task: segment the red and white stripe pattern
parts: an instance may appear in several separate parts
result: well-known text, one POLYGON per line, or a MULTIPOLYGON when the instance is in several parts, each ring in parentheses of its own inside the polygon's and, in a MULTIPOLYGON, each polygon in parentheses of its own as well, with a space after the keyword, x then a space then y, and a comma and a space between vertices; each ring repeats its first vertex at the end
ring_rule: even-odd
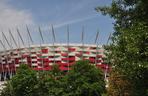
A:
POLYGON ((96 45, 94 45, 86 44, 82 46, 82 44, 69 44, 69 45, 67 48, 67 44, 54 44, 54 48, 53 45, 47 45, 43 44, 42 46, 37 45, 33 45, 28 48, 21 48, 17 49, 7 50, 7 51, 6 55, 5 52, 1 51, 0 54, 0 72, 4 71, 8 71, 8 67, 10 71, 15 71, 15 68, 18 68, 20 64, 27 64, 32 68, 35 70, 51 70, 54 63, 59 65, 60 70, 61 70, 65 71, 70 70, 70 66, 74 64, 77 61, 82 59, 87 60, 89 60, 89 62, 97 66, 102 68, 102 69, 106 70, 106 68, 110 68, 108 66, 103 59, 105 57, 104 52, 104 48, 103 50, 102 46, 98 46, 98 49, 96 45), (52 49, 55 48, 54 50, 52 49))

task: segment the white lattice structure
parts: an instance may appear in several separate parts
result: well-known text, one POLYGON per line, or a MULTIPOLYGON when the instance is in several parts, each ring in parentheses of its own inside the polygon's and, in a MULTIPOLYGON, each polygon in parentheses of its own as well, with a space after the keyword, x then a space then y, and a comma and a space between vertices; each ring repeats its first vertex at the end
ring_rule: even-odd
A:
MULTIPOLYGON (((51 44, 47 44, 44 42, 46 42, 41 29, 39 26, 38 31, 38 32, 40 36, 38 37, 34 35, 37 39, 33 40, 31 33, 28 27, 26 25, 26 34, 27 35, 23 36, 22 35, 18 28, 17 30, 16 28, 16 32, 11 32, 11 30, 9 30, 9 39, 8 37, 6 33, 7 32, 1 32, 2 34, 0 40, 0 78, 1 80, 10 79, 12 75, 14 75, 16 71, 16 70, 20 65, 21 64, 26 64, 32 68, 34 70, 38 71, 42 70, 46 71, 48 70, 52 70, 52 65, 54 64, 58 64, 60 70, 65 71, 71 70, 71 67, 76 61, 81 60, 89 60, 89 62, 95 66, 100 67, 105 71, 105 78, 107 72, 109 68, 107 64, 105 62, 103 58, 105 57, 104 54, 104 50, 102 46, 98 46, 98 40, 99 32, 97 32, 94 38, 94 44, 85 44, 84 40, 85 38, 84 28, 82 28, 80 44, 74 44, 69 42, 70 40, 70 36, 69 27, 67 27, 67 31, 66 44, 57 44, 57 39, 53 26, 51 26, 51 30, 50 35, 52 36, 47 39, 51 38, 53 40, 48 42, 52 42, 51 44)), ((107 45, 109 40, 108 38, 107 45)))
POLYGON ((69 46, 66 45, 68 44, 43 44, 41 45, 33 45, 29 47, 23 47, 9 50, 1 51, 0 54, 0 69, 1 75, 3 75, 7 73, 11 73, 11 74, 15 73, 16 69, 21 65, 19 64, 27 64, 34 70, 51 70, 53 64, 58 64, 60 69, 61 70, 66 71, 72 69, 70 68, 76 61, 81 60, 89 60, 89 62, 97 66, 103 68, 101 69, 106 69, 107 67, 104 61, 103 62, 104 52, 104 48, 103 50, 102 46, 98 46, 90 44, 86 44, 82 46, 82 44, 69 44, 69 46))

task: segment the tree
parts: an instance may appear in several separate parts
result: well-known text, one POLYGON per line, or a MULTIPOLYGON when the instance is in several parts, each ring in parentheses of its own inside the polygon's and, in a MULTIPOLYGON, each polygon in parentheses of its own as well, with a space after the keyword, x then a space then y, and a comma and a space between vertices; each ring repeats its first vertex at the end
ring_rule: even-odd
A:
MULTIPOLYGON (((115 19, 115 24, 114 22, 115 26, 113 27, 118 27, 127 28, 131 26, 136 22, 146 22, 148 25, 148 9, 147 11, 148 5, 148 1, 146 0, 112 0, 112 2, 111 6, 97 7, 96 9, 97 11, 102 13, 104 15, 108 15, 112 18, 115 19)), ((117 33, 117 28, 116 31, 117 33)))
POLYGON ((3 90, 1 95, 0 96, 101 96, 101 94, 105 92, 105 88, 104 77, 102 72, 101 69, 97 69, 94 65, 89 64, 89 62, 87 61, 79 61, 74 65, 72 70, 69 71, 69 73, 64 73, 60 71, 58 66, 56 65, 53 66, 51 71, 46 71, 36 72, 32 70, 26 65, 21 65, 16 74, 11 80, 7 82, 7 85, 5 89, 3 90))
POLYGON ((132 90, 132 85, 128 80, 126 76, 126 75, 123 74, 116 70, 112 70, 109 78, 109 87, 107 89, 108 95, 111 96, 131 96, 132 93, 133 95, 132 90))
POLYGON ((147 63, 148 59, 147 60, 148 54, 147 44, 146 41, 148 37, 147 30, 148 32, 148 28, 145 24, 141 23, 138 23, 140 24, 136 24, 131 27, 127 29, 122 29, 119 31, 123 33, 123 35, 118 36, 118 40, 114 41, 115 43, 110 46, 111 54, 108 54, 110 58, 110 60, 112 64, 112 66, 116 66, 114 68, 114 70, 123 72, 121 73, 125 75, 126 75, 126 79, 129 80, 129 83, 133 84, 133 90, 134 96, 144 96, 146 93, 146 89, 147 91, 148 87, 146 87, 148 84, 147 82, 142 82, 145 80, 147 81, 148 79, 148 77, 145 75, 143 73, 148 71, 147 63), (145 77, 142 77, 143 76, 145 77))
POLYGON ((102 72, 101 69, 97 69, 94 65, 89 64, 89 62, 87 61, 78 61, 72 68, 72 70, 63 78, 65 82, 65 88, 64 88, 66 93, 68 93, 64 96, 101 96, 101 94, 105 92, 105 86, 104 77, 102 72))
MULTIPOLYGON (((148 46, 147 48, 148 42, 148 9, 147 11, 148 5, 148 1, 146 0, 113 0, 111 6, 107 7, 97 7, 96 10, 115 19, 114 27, 115 31, 113 34, 112 38, 112 42, 109 46, 105 46, 105 47, 107 51, 107 55, 110 65, 111 63, 112 69, 116 72, 111 72, 110 75, 116 77, 116 75, 112 75, 117 72, 121 80, 123 81, 133 85, 128 86, 130 87, 132 86, 130 93, 129 91, 129 96, 147 96, 147 94, 148 86, 147 88, 148 83, 147 83, 148 78, 145 74, 148 70, 147 62, 148 60, 148 46), (123 77, 120 75, 122 75, 126 78, 121 78, 123 77), (144 81, 145 81, 147 82, 143 82, 144 81)), ((120 89, 125 85, 123 84, 124 85, 114 89, 115 92, 117 90, 115 89, 120 89)), ((110 79, 110 84, 115 79, 110 79)), ((119 95, 112 95, 108 94, 111 96, 120 96, 119 95)), ((124 96, 124 94, 119 94, 122 96, 124 96)), ((120 82, 114 82, 116 83, 115 85, 120 82)), ((123 91, 125 91, 124 88, 123 91)), ((118 86, 113 86, 116 87, 118 86)))
POLYGON ((1 91, 0 96, 15 96, 14 91, 10 83, 8 81, 6 85, 5 83, 5 86, 3 90, 1 90, 2 92, 1 91))
POLYGON ((44 70, 44 72, 40 72, 39 74, 38 83, 36 87, 36 93, 38 93, 38 96, 66 96, 63 94, 65 94, 63 90, 62 83, 61 79, 63 78, 63 72, 60 70, 58 65, 56 64, 55 63, 52 67, 52 70, 50 71, 45 72, 44 70))
POLYGON ((50 91, 48 91, 50 96, 65 96, 66 94, 64 90, 63 83, 67 81, 62 80, 65 74, 64 73, 64 72, 59 69, 59 65, 58 64, 54 64, 52 67, 52 71, 51 69, 50 74, 52 82, 49 83, 49 87, 50 86, 48 90, 50 91))
POLYGON ((36 96, 36 94, 34 88, 37 83, 37 79, 36 72, 34 71, 26 65, 25 64, 21 64, 18 70, 17 71, 16 75, 9 81, 8 81, 5 89, 3 90, 2 95, 3 96, 31 96, 35 95, 36 96))

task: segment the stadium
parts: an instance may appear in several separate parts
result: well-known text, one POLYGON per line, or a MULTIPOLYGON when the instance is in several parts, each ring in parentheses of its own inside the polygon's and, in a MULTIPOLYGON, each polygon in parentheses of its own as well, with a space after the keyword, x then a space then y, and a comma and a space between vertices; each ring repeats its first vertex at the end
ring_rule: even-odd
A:
MULTIPOLYGON (((30 45, 26 46, 13 47, 12 46, 6 37, 6 36, 2 31, 2 35, 7 44, 4 44, 3 40, 0 40, 1 46, 4 49, 0 51, 0 77, 1 81, 3 81, 9 79, 14 75, 15 75, 16 70, 20 65, 21 64, 28 64, 33 70, 40 71, 45 71, 52 70, 52 65, 57 64, 59 65, 59 69, 62 71, 66 71, 64 72, 71 70, 71 67, 76 61, 81 60, 89 60, 90 63, 96 66, 101 68, 105 72, 107 72, 109 68, 104 59, 105 58, 103 46, 97 44, 98 34, 98 32, 97 32, 95 40, 95 44, 85 44, 83 38, 84 31, 83 33, 82 31, 82 43, 78 44, 73 43, 69 43, 69 32, 67 32, 67 43, 55 43, 55 35, 53 27, 52 26, 53 43, 51 44, 44 44, 44 38, 42 34, 42 32, 39 27, 39 31, 42 43, 38 44, 33 44, 33 40, 29 30, 27 27, 27 33, 30 41, 30 45), (9 49, 5 47, 8 45, 9 49)), ((16 40, 10 30, 9 32, 12 39, 12 40, 16 46, 18 46, 18 44, 16 42, 16 40)), ((23 37, 19 31, 18 29, 17 32, 17 33, 23 45, 24 45, 23 37)))

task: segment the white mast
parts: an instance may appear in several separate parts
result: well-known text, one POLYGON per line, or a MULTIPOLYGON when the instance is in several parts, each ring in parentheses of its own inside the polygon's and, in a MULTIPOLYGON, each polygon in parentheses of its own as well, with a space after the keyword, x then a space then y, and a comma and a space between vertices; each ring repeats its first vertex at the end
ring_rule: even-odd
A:
POLYGON ((31 34, 27 25, 26 26, 27 32, 30 40, 33 45, 34 43, 34 42, 32 38, 31 34))
POLYGON ((54 29, 52 24, 52 29, 53 41, 53 49, 54 53, 53 51, 54 59, 54 65, 55 63, 55 45, 56 39, 54 29))
MULTIPOLYGON (((12 49, 9 50, 10 60, 11 60, 10 63, 13 63, 14 67, 15 65, 15 60, 13 58, 12 49)), ((13 46, 12 43, 12 36, 11 35, 13 34, 10 33, 11 31, 9 28, 8 32, 9 30, 9 38, 10 36, 9 41, 11 45, 12 46, 13 46)), ((12 76, 13 70, 13 66, 11 69, 10 67, 10 79, 12 76)), ((14 69, 15 71, 15 68, 14 69)))
MULTIPOLYGON (((40 44, 41 57, 42 65, 42 70, 44 67, 43 57, 42 54, 43 56, 42 49, 42 44, 41 46, 42 42, 44 45, 44 40, 41 29, 39 28, 41 27, 38 28, 41 39, 40 44)), ((44 71, 43 69, 42 71, 44 71)))
MULTIPOLYGON (((4 79, 5 74, 3 64, 3 60, 1 60, 2 67, 1 80, 2 82, 5 78, 4 79)), ((6 48, 2 41, 0 39, 0 42, 4 50, 6 49, 6 48)))
POLYGON ((68 52, 67 57, 68 69, 68 73, 69 71, 70 66, 69 61, 69 26, 67 26, 67 54, 68 52))
POLYGON ((24 47, 25 45, 24 41, 20 33, 18 27, 17 30, 18 35, 20 38, 23 45, 24 47))
POLYGON ((95 65, 96 65, 98 61, 98 56, 97 58, 98 54, 98 41, 99 31, 97 31, 95 41, 94 43, 96 44, 96 52, 95 65))
MULTIPOLYGON (((28 39, 29 51, 29 55, 31 66, 32 68, 32 61, 31 54, 31 50, 30 47, 31 49, 30 40, 32 45, 33 44, 34 44, 33 40, 30 33, 28 26, 26 24, 27 33, 29 38, 28 39)), ((28 63, 28 62, 27 61, 27 63, 28 63)))
MULTIPOLYGON (((14 43, 17 49, 18 46, 16 40, 15 40, 13 35, 12 34, 10 29, 9 28, 9 33, 11 38, 12 38, 14 43)), ((15 71, 16 73, 16 65, 15 67, 16 63, 14 58, 14 61, 15 71)))
POLYGON ((11 37, 12 38, 14 43, 16 47, 18 46, 15 40, 13 35, 12 34, 10 29, 9 28, 9 33, 11 37))
MULTIPOLYGON (((107 79, 107 75, 108 67, 110 66, 107 65, 105 69, 105 81, 107 79)), ((106 45, 108 45, 110 38, 111 40, 112 33, 110 33, 108 39, 106 43, 106 45)))
MULTIPOLYGON (((6 63, 8 64, 7 68, 8 66, 8 79, 10 79, 10 68, 8 60, 9 62, 8 57, 9 52, 7 55, 7 51, 8 50, 4 49, 6 54, 6 63)), ((10 49, 14 49, 13 48, 10 44, 4 33, 2 31, 2 35, 10 48, 10 49)), ((6 75, 7 77, 7 74, 6 75)))
POLYGON ((82 56, 81 58, 83 61, 84 57, 83 58, 84 50, 84 25, 82 28, 81 40, 82 44, 82 56))
POLYGON ((25 46, 25 44, 23 39, 20 33, 18 28, 16 28, 17 34, 18 35, 18 50, 19 50, 19 54, 21 58, 21 64, 23 60, 22 53, 20 49, 21 49, 20 41, 19 40, 21 39, 21 42, 22 42, 23 46, 25 46), (19 39, 19 38, 21 38, 19 39))

